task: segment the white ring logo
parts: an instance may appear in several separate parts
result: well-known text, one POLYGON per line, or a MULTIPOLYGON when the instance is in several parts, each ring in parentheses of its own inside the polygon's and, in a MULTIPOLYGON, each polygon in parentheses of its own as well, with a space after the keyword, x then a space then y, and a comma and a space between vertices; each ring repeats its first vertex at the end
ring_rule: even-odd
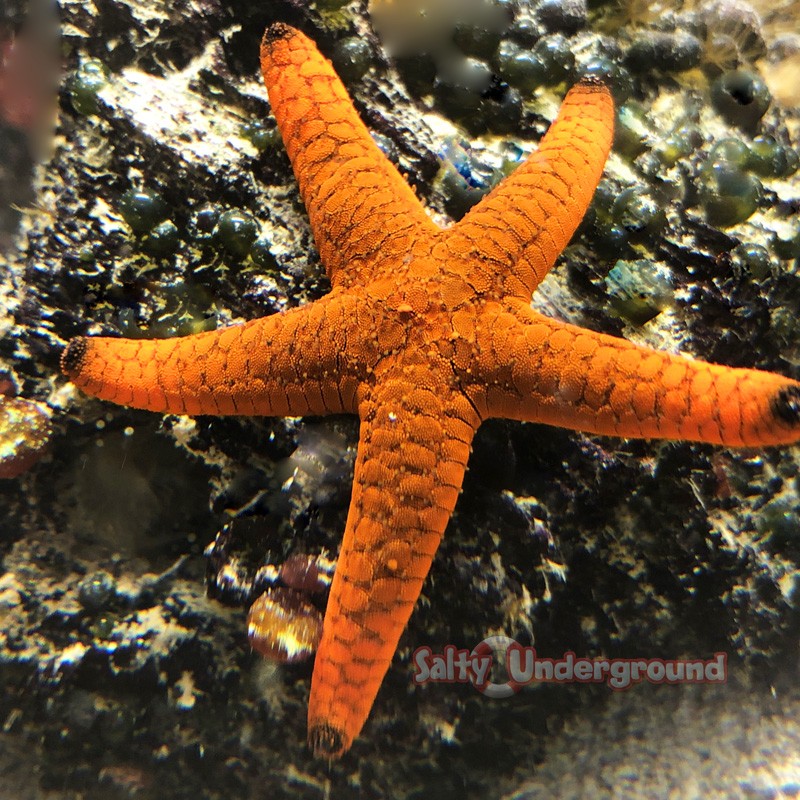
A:
MULTIPOLYGON (((472 655, 481 657, 490 656, 494 659, 499 654, 503 654, 503 662, 508 673, 508 652, 512 649, 518 649, 522 648, 516 641, 506 636, 492 635, 481 642, 472 650, 472 655)), ((470 679, 476 689, 486 696, 492 699, 506 699, 519 692, 524 684, 510 679, 504 683, 496 683, 487 681, 483 683, 478 683, 472 674, 470 679)))

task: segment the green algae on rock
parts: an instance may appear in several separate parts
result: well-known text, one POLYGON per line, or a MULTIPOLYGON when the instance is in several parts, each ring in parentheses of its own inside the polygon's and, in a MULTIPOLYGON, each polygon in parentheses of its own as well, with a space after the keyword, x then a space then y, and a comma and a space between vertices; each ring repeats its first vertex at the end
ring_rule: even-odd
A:
POLYGON ((723 157, 709 161, 704 169, 701 196, 703 206, 708 222, 719 227, 729 227, 745 221, 756 211, 763 194, 763 186, 759 180, 723 157))
POLYGON ((116 593, 115 582, 113 576, 105 570, 99 570, 83 579, 78 585, 78 599, 82 607, 91 613, 97 613, 106 610, 116 593))
POLYGON ((283 144, 277 129, 273 122, 272 126, 263 120, 251 120, 242 125, 241 130, 242 136, 249 141, 260 152, 264 152, 283 148, 283 144))
POLYGON ((68 89, 73 108, 80 114, 88 116, 98 113, 98 95, 100 91, 106 84, 109 78, 109 73, 103 63, 96 59, 86 59, 80 63, 78 68, 68 81, 68 89))
POLYGON ((254 265, 266 273, 276 273, 280 271, 280 266, 272 251, 272 244, 269 238, 265 237, 260 237, 254 241, 249 251, 249 255, 254 265))
POLYGON ((467 142, 453 137, 445 143, 441 156, 441 166, 436 181, 445 198, 445 209, 453 219, 458 220, 493 188, 503 177, 502 173, 482 162, 480 155, 470 148, 467 142))
POLYGON ((741 243, 731 250, 731 256, 734 268, 738 270, 744 275, 749 276, 758 281, 764 281, 771 273, 771 263, 768 249, 762 245, 747 243, 741 243))
POLYGON ((746 130, 753 130, 766 112, 771 102, 771 95, 765 82, 755 71, 738 69, 724 73, 711 84, 711 101, 716 110, 730 123, 746 130))
POLYGON ((567 39, 561 33, 540 38, 532 49, 520 45, 510 38, 502 40, 494 56, 494 64, 500 76, 527 96, 539 87, 556 85, 567 80, 572 76, 575 66, 575 59, 567 39))
POLYGON ((146 234, 141 243, 142 251, 154 258, 166 258, 174 254, 180 246, 181 238, 177 227, 172 220, 166 220, 157 224, 146 234))
POLYGON ((149 189, 132 189, 127 191, 119 198, 117 206, 120 214, 134 232, 139 234, 148 232, 169 215, 169 207, 159 193, 149 189))
POLYGON ((194 242, 207 244, 213 241, 217 224, 223 212, 223 208, 219 205, 214 203, 207 203, 198 208, 191 214, 189 222, 189 235, 194 242))
POLYGON ((702 54, 702 43, 694 36, 686 31, 668 32, 650 32, 634 40, 625 54, 625 64, 632 71, 643 74, 654 70, 667 73, 682 72, 700 65, 702 54))
POLYGON ((359 36, 351 36, 338 41, 334 51, 332 60, 339 75, 345 83, 353 83, 357 81, 365 74, 372 64, 373 54, 369 43, 359 36))
POLYGON ((611 306, 615 312, 634 325, 640 326, 650 321, 674 301, 674 288, 670 277, 655 264, 648 260, 618 261, 608 274, 605 281, 611 306))
POLYGON ((633 243, 650 244, 657 238, 667 225, 667 218, 664 208, 653 196, 650 190, 641 186, 627 188, 619 194, 614 201, 611 208, 611 217, 628 235, 629 241, 633 243))
POLYGON ((772 136, 762 135, 754 138, 749 147, 748 167, 759 176, 765 178, 785 178, 795 174, 800 166, 800 157, 796 149, 787 144, 779 142, 772 136))
POLYGON ((255 218, 247 212, 240 209, 229 209, 221 214, 218 220, 216 228, 216 235, 223 248, 234 257, 243 258, 247 255, 257 238, 258 234, 258 224, 255 218))

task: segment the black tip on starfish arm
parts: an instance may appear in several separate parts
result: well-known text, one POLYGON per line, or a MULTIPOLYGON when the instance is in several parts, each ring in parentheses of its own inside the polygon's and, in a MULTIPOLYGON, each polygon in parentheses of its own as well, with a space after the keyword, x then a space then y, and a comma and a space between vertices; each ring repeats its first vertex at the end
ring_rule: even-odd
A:
POLYGON ((60 363, 62 371, 69 377, 75 376, 80 372, 82 364, 88 350, 88 341, 86 337, 78 337, 72 339, 62 353, 60 363))
POLYGON ((592 91, 608 91, 610 86, 600 77, 592 75, 587 75, 580 78, 577 85, 584 89, 592 91))
POLYGON ((800 387, 795 385, 791 385, 779 390, 773 398, 771 404, 771 409, 774 416, 782 422, 792 427, 800 426, 800 387))
POLYGON ((321 724, 310 729, 308 737, 309 746, 314 754, 319 757, 335 758, 339 756, 345 748, 342 733, 334 726, 327 724, 321 724))
POLYGON ((294 33, 293 29, 287 24, 281 22, 277 22, 268 26, 265 31, 262 40, 262 47, 273 43, 289 36, 294 33))

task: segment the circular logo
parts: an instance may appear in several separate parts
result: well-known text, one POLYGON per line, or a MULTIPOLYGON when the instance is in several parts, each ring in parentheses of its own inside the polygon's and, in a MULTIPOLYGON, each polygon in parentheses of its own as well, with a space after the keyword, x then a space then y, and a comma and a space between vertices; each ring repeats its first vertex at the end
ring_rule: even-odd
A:
MULTIPOLYGON (((508 675, 508 652, 514 649, 521 649, 521 645, 507 636, 495 635, 486 638, 473 649, 472 656, 491 657, 494 663, 502 663, 508 675)), ((471 681, 477 690, 491 699, 504 699, 510 697, 519 692, 524 684, 517 681, 509 680, 503 683, 497 683, 489 680, 479 683, 476 677, 472 674, 471 681)), ((487 678, 491 671, 491 667, 487 672, 487 678)))

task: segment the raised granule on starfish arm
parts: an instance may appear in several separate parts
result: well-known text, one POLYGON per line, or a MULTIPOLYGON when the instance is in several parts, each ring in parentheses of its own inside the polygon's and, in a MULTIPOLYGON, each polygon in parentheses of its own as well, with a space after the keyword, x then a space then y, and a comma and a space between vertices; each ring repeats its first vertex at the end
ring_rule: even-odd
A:
POLYGON ((348 750, 364 724, 418 596, 456 502, 476 428, 488 417, 507 417, 626 437, 681 438, 735 446, 791 443, 800 440, 800 383, 771 373, 718 366, 636 346, 623 340, 546 318, 530 310, 530 297, 580 223, 600 178, 612 142, 614 111, 609 89, 592 79, 573 87, 537 152, 454 226, 442 230, 431 221, 407 184, 375 145, 330 64, 304 34, 278 22, 266 31, 261 48, 262 70, 272 106, 306 205, 317 245, 334 288, 328 296, 302 308, 209 333, 163 341, 81 338, 71 341, 62 358, 63 371, 86 392, 124 405, 176 413, 303 415, 346 412, 359 414, 361 424, 351 503, 315 663, 309 705, 309 742, 317 754, 333 759, 348 750))

